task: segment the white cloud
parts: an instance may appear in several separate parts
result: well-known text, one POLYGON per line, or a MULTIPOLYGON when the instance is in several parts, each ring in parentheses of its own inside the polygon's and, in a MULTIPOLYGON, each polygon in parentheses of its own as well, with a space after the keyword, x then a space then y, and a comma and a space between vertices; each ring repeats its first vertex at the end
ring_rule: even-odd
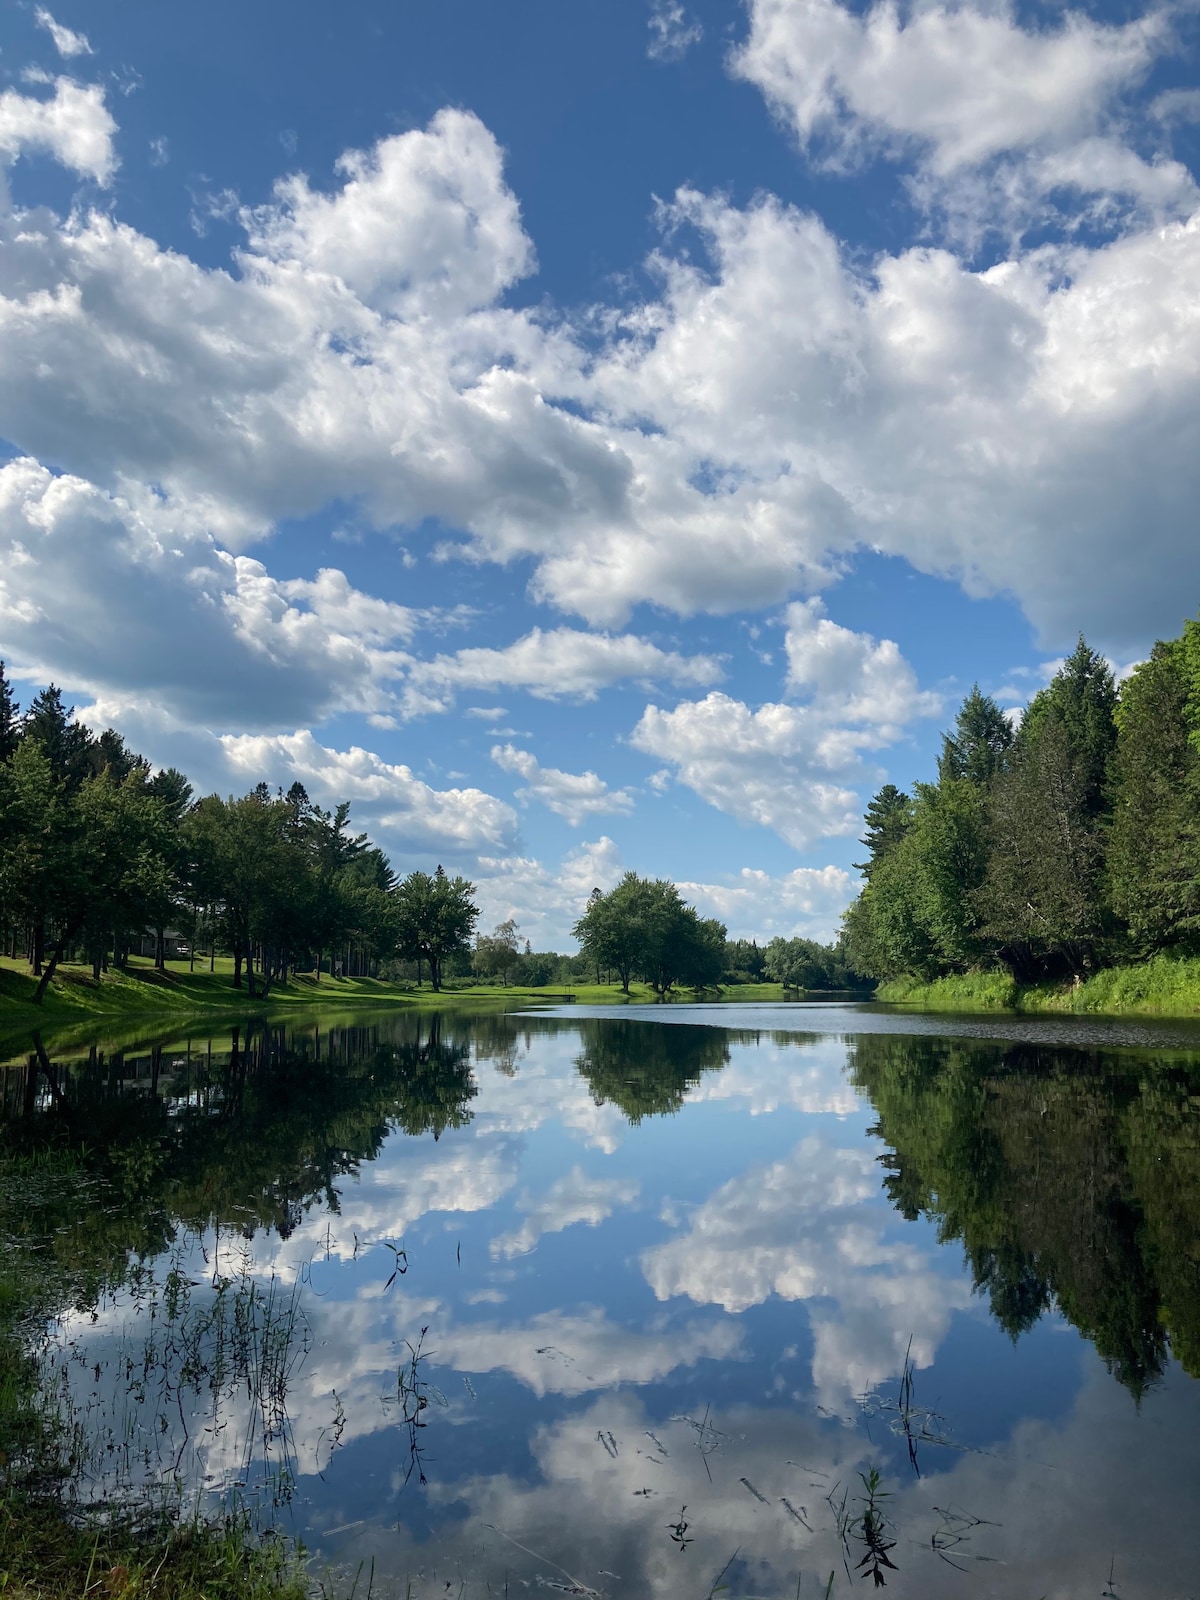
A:
POLYGON ((879 1200, 879 1170, 871 1152, 860 1145, 840 1149, 813 1135, 805 1138, 785 1160, 752 1169, 724 1184, 691 1214, 687 1228, 641 1256, 644 1275, 660 1301, 682 1294, 698 1304, 716 1304, 738 1313, 774 1294, 785 1300, 807 1300, 814 1339, 813 1382, 826 1404, 840 1405, 901 1369, 910 1337, 912 1358, 917 1368, 930 1366, 953 1312, 970 1304, 970 1288, 960 1276, 939 1274, 917 1244, 887 1236, 891 1209, 879 1200))
POLYGON ((767 704, 756 710, 717 691, 701 701, 681 702, 672 712, 648 705, 631 738, 636 747, 675 766, 677 778, 715 807, 741 820, 771 828, 801 850, 820 838, 854 832, 861 807, 849 784, 862 777, 861 753, 896 742, 909 720, 938 712, 941 699, 918 689, 915 675, 895 644, 842 628, 823 616, 821 601, 795 603, 787 609, 788 686, 811 695, 809 705, 767 704))
MULTIPOLYGON (((343 185, 327 195, 289 179, 269 206, 243 215, 250 242, 232 273, 205 269, 101 214, 7 216, 0 259, 0 434, 132 507, 155 531, 167 524, 208 545, 202 560, 222 628, 232 612, 217 581, 238 551, 285 519, 346 499, 364 530, 435 519, 461 532, 472 559, 532 562, 534 595, 608 626, 645 601, 685 614, 772 605, 831 580, 855 548, 869 544, 961 582, 970 594, 1015 593, 1036 625, 1055 639, 1082 626, 1112 648, 1176 623, 1179 591, 1200 586, 1192 513, 1200 483, 1191 429, 1200 387, 1199 226, 1181 221, 1130 232, 1102 247, 1043 247, 972 273, 948 250, 918 248, 852 268, 822 223, 768 198, 744 208, 685 191, 666 209, 655 296, 590 324, 612 334, 586 353, 568 321, 503 307, 502 294, 533 261, 493 138, 467 113, 442 112, 430 125, 347 159, 343 185), (709 256, 671 244, 672 228, 695 229, 709 256)), ((363 683, 355 704, 380 717, 396 712, 393 670, 413 673, 406 709, 433 708, 498 671, 512 687, 589 694, 623 678, 712 683, 717 667, 634 638, 560 629, 498 652, 459 652, 415 667, 392 648, 351 641, 357 665, 276 725, 311 723, 363 683)), ((119 509, 75 528, 71 550, 100 592, 114 593, 135 564, 162 574, 182 559, 128 555, 119 509)), ((791 706, 767 717, 717 703, 736 734, 798 763, 805 718, 791 706)), ((107 626, 89 662, 89 680, 149 692, 158 681, 107 626)), ((846 779, 829 770, 818 826, 849 827, 846 779)), ((14 629, 38 597, 17 592, 6 570, 14 629)), ((776 815, 796 798, 746 800, 748 814, 776 815)), ((37 660, 65 678, 48 630, 37 660)), ((270 605, 309 615, 274 582, 270 605)), ((139 597, 133 643, 157 609, 139 597)), ((1080 141, 1041 153, 1065 162, 1080 141)))
POLYGON ((619 879, 624 869, 620 852, 612 839, 605 835, 568 852, 556 869, 533 857, 512 855, 481 857, 475 870, 482 925, 489 927, 513 917, 535 949, 566 949, 575 945, 570 931, 584 911, 592 888, 610 889, 619 879))
POLYGON ((202 526, 203 505, 187 512, 131 485, 129 495, 111 495, 76 477, 57 476, 25 457, 0 468, 0 643, 17 673, 126 701, 145 693, 155 708, 206 726, 273 727, 346 709, 384 711, 392 704, 392 689, 408 658, 392 646, 412 636, 420 614, 353 589, 339 570, 323 569, 314 580, 275 580, 259 561, 222 550, 202 526))
POLYGON ((704 915, 715 916, 726 924, 730 938, 754 938, 764 942, 776 936, 787 938, 800 936, 828 942, 835 938, 843 911, 857 892, 860 881, 851 873, 835 865, 818 868, 801 867, 778 877, 748 866, 724 883, 680 882, 680 892, 704 915))
POLYGON ((670 712, 648 705, 630 740, 640 750, 673 764, 678 780, 694 790, 703 800, 739 820, 770 828, 798 849, 806 849, 821 838, 851 833, 858 823, 859 805, 854 791, 820 773, 815 747, 818 737, 809 708, 768 703, 757 710, 716 691, 700 702, 683 702, 670 712))
POLYGON ((45 151, 61 164, 104 185, 108 183, 118 163, 113 145, 116 124, 105 106, 103 89, 95 85, 82 85, 65 76, 55 79, 54 94, 51 99, 37 99, 7 88, 0 95, 0 158, 10 162, 27 150, 45 151))
POLYGON ((987 169, 992 213, 1032 213, 1038 200, 1058 187, 1132 195, 1161 210, 1196 197, 1187 169, 1174 162, 1147 163, 1124 142, 1123 95, 1138 86, 1172 36, 1165 11, 1154 10, 1121 25, 1101 24, 1079 12, 1066 12, 1056 27, 1023 27, 1010 4, 875 4, 862 13, 831 0, 752 0, 750 35, 730 59, 733 72, 756 85, 809 151, 841 165, 878 151, 893 156, 915 154, 923 170, 925 192, 942 193, 967 171, 987 169))
POLYGON ((87 36, 57 22, 48 10, 40 6, 35 9, 34 16, 36 25, 50 33, 54 45, 60 56, 70 58, 93 53, 87 36))
POLYGON ((507 1370, 540 1397, 548 1394, 577 1395, 623 1383, 650 1383, 703 1359, 731 1359, 738 1353, 742 1331, 729 1321, 698 1322, 666 1330, 631 1330, 613 1322, 599 1309, 574 1313, 542 1311, 518 1326, 482 1323, 452 1328, 439 1337, 439 1361, 472 1374, 507 1370))
POLYGON ((334 751, 319 744, 309 731, 301 731, 286 736, 226 735, 220 739, 232 768, 250 785, 262 777, 285 788, 298 779, 313 799, 327 804, 335 800, 351 800, 356 821, 369 828, 378 843, 407 852, 446 850, 477 852, 513 842, 516 820, 510 807, 490 794, 474 788, 438 791, 416 778, 407 766, 389 764, 373 753, 354 746, 348 751, 334 751))
POLYGON ((523 803, 531 799, 538 800, 576 827, 590 816, 611 813, 629 813, 633 808, 633 798, 626 789, 610 790, 605 782, 590 770, 581 774, 568 773, 559 769, 542 767, 531 753, 509 745, 493 746, 490 757, 502 770, 519 775, 525 780, 525 787, 517 791, 517 796, 523 803))
POLYGON ((906 725, 915 718, 937 715, 942 709, 940 696, 919 690, 915 673, 893 640, 876 641, 871 635, 852 631, 829 620, 819 599, 794 603, 787 608, 785 645, 788 663, 788 687, 794 691, 811 694, 824 719, 835 720, 859 732, 826 734, 826 740, 847 737, 852 748, 862 744, 889 744, 898 738, 906 725))
POLYGON ((490 305, 502 290, 534 269, 533 249, 522 228, 517 203, 502 181, 501 153, 493 137, 474 115, 443 109, 426 128, 382 140, 371 150, 347 152, 337 164, 345 184, 333 197, 312 190, 302 174, 280 180, 270 204, 245 213, 251 248, 262 261, 289 262, 342 284, 366 306, 404 318, 461 314, 490 305))
POLYGON ((457 690, 520 688, 540 699, 594 698, 598 691, 628 678, 641 683, 656 681, 705 685, 721 677, 721 666, 710 656, 681 656, 632 635, 614 635, 563 628, 549 630, 535 629, 505 648, 470 647, 414 665, 410 677, 417 691, 434 701, 457 690))
POLYGON ((508 1259, 532 1252, 542 1236, 582 1223, 595 1228, 616 1210, 633 1205, 639 1194, 639 1183, 634 1179, 596 1177, 585 1174, 577 1164, 567 1174, 556 1180, 538 1201, 525 1194, 517 1203, 525 1215, 520 1227, 512 1232, 495 1236, 488 1248, 493 1258, 508 1259))
POLYGON ((654 60, 678 60, 695 44, 703 38, 704 29, 700 22, 689 14, 679 0, 651 0, 648 23, 650 38, 647 53, 654 60))

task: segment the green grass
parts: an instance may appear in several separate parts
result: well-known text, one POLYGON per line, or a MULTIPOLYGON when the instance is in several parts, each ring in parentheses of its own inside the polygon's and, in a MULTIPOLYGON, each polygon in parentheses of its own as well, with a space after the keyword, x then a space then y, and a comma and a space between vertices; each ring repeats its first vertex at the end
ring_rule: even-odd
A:
POLYGON ((242 1516, 231 1514, 215 1522, 202 1519, 143 1521, 118 1515, 103 1520, 70 1517, 54 1500, 9 1491, 0 1498, 0 1595, 12 1600, 81 1600, 86 1595, 102 1600, 279 1600, 305 1600, 310 1591, 298 1553, 284 1541, 259 1539, 242 1516))
POLYGON ((875 999, 889 1003, 911 1005, 926 1010, 963 1011, 992 1011, 1014 1009, 1019 1005, 1019 989, 1010 974, 972 972, 927 982, 912 978, 900 978, 881 985, 876 992, 875 999))
MULTIPOLYGON (((439 995, 427 983, 422 987, 370 978, 316 978, 311 974, 293 974, 286 983, 273 986, 266 1001, 250 1000, 246 989, 232 988, 232 959, 219 956, 211 973, 205 957, 192 972, 186 960, 168 961, 165 975, 156 972, 149 958, 131 958, 126 972, 111 969, 96 982, 89 966, 62 964, 38 1008, 33 1002, 36 983, 25 962, 0 957, 0 1035, 36 1028, 57 1034, 74 1026, 124 1019, 133 1022, 205 1013, 209 1017, 337 1010, 396 1005, 423 1007, 462 1002, 497 1004, 507 1007, 575 1001, 586 1004, 652 1004, 658 1001, 650 985, 634 983, 627 998, 618 984, 562 983, 536 988, 449 980, 439 995)), ((778 984, 745 984, 724 988, 718 997, 727 1001, 781 1000, 784 992, 778 984)), ((694 998, 686 991, 671 997, 676 1003, 694 998)))
POLYGON ((1080 984, 1021 986, 1008 974, 975 972, 925 983, 902 978, 880 986, 876 999, 926 1010, 986 1011, 1009 1010, 1028 1012, 1186 1017, 1200 1015, 1200 959, 1160 955, 1143 962, 1106 968, 1080 984))

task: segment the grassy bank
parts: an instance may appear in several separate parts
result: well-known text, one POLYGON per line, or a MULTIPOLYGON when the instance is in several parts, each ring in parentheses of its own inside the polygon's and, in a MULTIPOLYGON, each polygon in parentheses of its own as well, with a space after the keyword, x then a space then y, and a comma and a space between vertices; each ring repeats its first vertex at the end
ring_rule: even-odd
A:
MULTIPOLYGON (((293 974, 286 983, 273 985, 267 1000, 251 1000, 246 990, 232 987, 232 959, 220 956, 210 972, 207 962, 191 971, 187 961, 168 961, 166 974, 157 973, 150 959, 131 958, 126 971, 111 970, 95 981, 89 966, 64 964, 58 970, 39 1007, 33 1004, 36 982, 25 963, 0 957, 0 1030, 6 1033, 33 1028, 57 1031, 69 1026, 110 1020, 195 1015, 223 1016, 324 1010, 345 1011, 368 1006, 427 1006, 463 1002, 499 1004, 507 1007, 573 1001, 585 1004, 652 1004, 658 1001, 650 985, 635 983, 626 997, 618 984, 563 984, 534 988, 452 981, 437 995, 430 988, 363 977, 347 978, 293 974)), ((720 998, 733 1001, 780 1000, 785 996, 779 984, 738 985, 721 991, 720 998)), ((671 997, 677 1001, 693 998, 687 993, 671 997)))
POLYGON ((976 972, 923 983, 915 979, 899 979, 880 986, 876 994, 877 1000, 928 1010, 979 1012, 1010 1010, 1029 1012, 1189 1017, 1200 1015, 1200 959, 1186 959, 1160 955, 1146 962, 1106 968, 1080 984, 1021 986, 1007 973, 976 972))
MULTIPOLYGON (((363 977, 335 978, 294 973, 286 983, 274 984, 266 1000, 251 1000, 246 989, 233 988, 231 959, 218 958, 211 972, 206 965, 191 972, 186 961, 168 961, 166 974, 157 973, 149 959, 131 958, 126 971, 110 970, 96 982, 89 967, 62 965, 38 1007, 32 1001, 37 986, 25 963, 0 958, 0 1025, 38 1027, 122 1018, 164 1017, 174 1013, 221 1015, 327 1009, 347 1010, 363 1006, 439 1004, 458 997, 511 1004, 537 1000, 551 1002, 575 998, 606 1002, 621 997, 618 985, 526 988, 454 983, 437 996, 427 984, 422 987, 363 977)), ((636 985, 636 1000, 653 999, 652 990, 636 985)))
POLYGON ((263 1600, 306 1600, 311 1589, 296 1552, 283 1541, 260 1539, 237 1517, 156 1524, 117 1518, 101 1522, 91 1519, 76 1522, 54 1500, 11 1493, 0 1498, 0 1593, 15 1600, 77 1600, 86 1595, 109 1600, 263 1600))

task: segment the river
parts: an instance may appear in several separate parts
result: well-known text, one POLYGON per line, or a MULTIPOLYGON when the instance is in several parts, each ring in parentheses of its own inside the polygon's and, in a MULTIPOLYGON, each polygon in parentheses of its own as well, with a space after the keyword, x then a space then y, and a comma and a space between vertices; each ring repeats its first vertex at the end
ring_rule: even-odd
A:
POLYGON ((314 1570, 382 1598, 561 1592, 600 1596, 844 1596, 882 1580, 895 1596, 1180 1597, 1197 1594, 1200 1426, 1200 1027, 1093 1019, 900 1015, 872 1005, 731 1006, 408 1012, 268 1023, 258 1020, 9 1049, 3 1077, 3 1290, 27 1312, 9 1324, 69 1458, 69 1491, 83 1502, 176 1493, 184 1503, 239 1504, 306 1543, 314 1570))

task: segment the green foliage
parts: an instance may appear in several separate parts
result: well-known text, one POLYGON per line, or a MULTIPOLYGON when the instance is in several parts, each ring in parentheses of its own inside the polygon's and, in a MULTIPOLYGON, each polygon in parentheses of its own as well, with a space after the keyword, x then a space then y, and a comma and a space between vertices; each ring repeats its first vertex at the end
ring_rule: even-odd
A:
POLYGON ((721 1030, 683 1024, 664 1025, 643 1021, 581 1019, 578 1025, 582 1050, 575 1063, 597 1105, 615 1103, 633 1124, 648 1116, 673 1114, 681 1108, 687 1092, 706 1071, 721 1070, 729 1061, 728 1036, 721 1030))
POLYGON ((624 992, 628 995, 632 977, 649 982, 657 994, 665 995, 678 985, 696 988, 718 986, 725 971, 725 926, 715 920, 699 918, 694 908, 685 904, 675 885, 665 880, 648 880, 629 871, 607 896, 594 889, 585 912, 573 929, 582 949, 598 970, 607 969, 617 972, 624 992))
POLYGON ((186 776, 172 767, 155 772, 111 728, 96 738, 75 721, 54 685, 38 696, 21 719, 0 665, 0 938, 23 946, 38 985, 32 1000, 38 1004, 68 951, 89 957, 97 984, 110 956, 120 969, 149 930, 155 931, 156 969, 166 979, 165 936, 169 924, 188 931, 193 962, 197 936, 206 932, 212 963, 218 941, 233 955, 233 987, 260 1001, 301 962, 359 977, 396 952, 401 933, 440 976, 441 960, 464 945, 473 923, 460 926, 472 886, 459 879, 413 874, 402 896, 386 857, 363 836, 350 834, 346 802, 327 812, 310 802, 302 784, 273 796, 265 783, 241 797, 206 796, 196 801, 186 776), (414 908, 423 895, 424 924, 414 923, 414 908))
POLYGON ((965 779, 978 786, 986 786, 1006 765, 1014 740, 1012 725, 994 700, 982 694, 976 682, 957 715, 954 733, 943 736, 943 749, 939 764, 939 778, 955 780, 965 779))
POLYGON ((912 803, 909 796, 890 783, 883 786, 869 803, 865 815, 865 831, 861 842, 868 847, 868 862, 855 865, 870 878, 875 868, 899 845, 908 829, 912 816, 912 803))
MULTIPOLYGON (((477 935, 472 960, 472 970, 483 979, 500 978, 502 984, 507 985, 510 975, 518 964, 519 954, 519 944, 516 921, 510 918, 495 927, 491 935, 477 935)), ((524 975, 524 981, 529 982, 528 977, 524 975)))
POLYGON ((422 959, 428 964, 432 986, 437 993, 441 986, 443 961, 453 953, 468 950, 478 915, 478 908, 473 899, 474 886, 462 877, 449 878, 439 864, 433 876, 415 870, 400 882, 393 897, 396 921, 396 945, 401 955, 411 959, 422 959))
POLYGON ((908 972, 929 978, 947 970, 963 970, 982 954, 975 895, 983 879, 987 860, 985 793, 969 779, 945 777, 938 785, 918 785, 902 834, 874 864, 863 892, 844 920, 845 953, 852 968, 867 976, 886 979, 908 972))
POLYGON ((1200 1267, 1193 1247, 1200 1183, 1199 1082, 1190 1063, 1148 1058, 1043 1051, 1036 1047, 865 1034, 855 1042, 854 1078, 877 1106, 889 1195, 906 1218, 925 1214, 937 1222, 941 1238, 961 1240, 974 1280, 1000 1323, 1016 1338, 1054 1304, 1090 1339, 1118 1379, 1139 1396, 1164 1369, 1168 1346, 1191 1373, 1200 1373, 1200 1267))
POLYGON ((1200 948, 1200 752, 1189 732, 1189 688, 1184 649, 1177 643, 1159 644, 1123 686, 1112 770, 1114 802, 1106 865, 1110 905, 1126 924, 1135 949, 1142 954, 1169 947, 1200 948))
POLYGON ((1193 883, 1191 801, 1177 794, 1188 760, 1184 698, 1178 683, 1170 684, 1170 654, 1132 690, 1119 744, 1117 690, 1109 667, 1081 638, 1050 684, 1032 699, 1016 736, 1000 707, 974 685, 943 741, 937 784, 917 783, 911 798, 889 785, 875 796, 866 813, 866 884, 844 920, 845 953, 856 970, 890 984, 905 978, 925 984, 978 969, 1004 969, 1025 984, 1073 976, 1078 980, 1120 955, 1129 931, 1146 951, 1187 934, 1193 883), (1138 835, 1136 818, 1143 806, 1158 807, 1148 832, 1138 835))
POLYGON ((787 989, 802 990, 847 990, 862 986, 862 980, 850 965, 843 945, 824 945, 799 937, 787 940, 780 937, 769 941, 764 954, 762 975, 787 989))

